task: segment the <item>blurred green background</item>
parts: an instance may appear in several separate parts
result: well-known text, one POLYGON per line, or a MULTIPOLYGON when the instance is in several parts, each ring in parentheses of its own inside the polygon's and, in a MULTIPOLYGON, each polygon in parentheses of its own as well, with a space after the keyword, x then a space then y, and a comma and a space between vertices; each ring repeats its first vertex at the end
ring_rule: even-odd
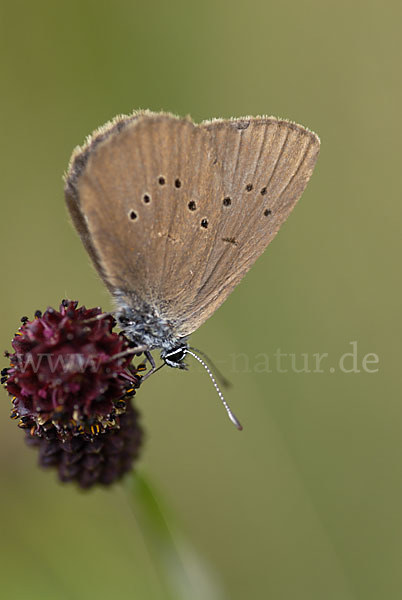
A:
MULTIPOLYGON (((74 0, 57 2, 3 2, 0 10, 1 86, 1 198, 2 292, 1 347, 6 350, 21 318, 69 296, 89 306, 112 307, 107 292, 97 277, 68 218, 63 202, 62 176, 74 146, 115 114, 145 108, 191 115, 197 121, 213 117, 271 114, 297 121, 319 133, 323 146, 315 172, 302 200, 275 241, 220 310, 192 338, 192 342, 214 358, 234 384, 227 397, 246 429, 240 434, 230 425, 206 375, 195 366, 187 373, 166 369, 148 381, 136 398, 148 436, 141 463, 174 514, 182 533, 208 564, 229 599, 301 600, 400 599, 402 594, 402 404, 400 391, 401 299, 400 263, 401 243, 401 81, 400 2, 257 1, 147 2, 74 0), (261 352, 272 358, 277 350, 295 356, 301 369, 302 354, 329 353, 321 373, 281 373, 271 364, 272 373, 261 372, 261 352), (356 340, 360 372, 342 373, 336 365, 356 340), (370 352, 379 356, 378 372, 368 373, 362 367, 362 358, 370 352), (250 365, 233 367, 233 355, 244 354, 250 365)), ((37 469, 35 452, 24 445, 23 434, 9 418, 10 401, 2 390, 0 432, 1 491, 0 500, 2 593, 9 598, 27 599, 136 598, 158 600, 165 597, 122 487, 84 493, 57 483, 54 473, 37 469)))

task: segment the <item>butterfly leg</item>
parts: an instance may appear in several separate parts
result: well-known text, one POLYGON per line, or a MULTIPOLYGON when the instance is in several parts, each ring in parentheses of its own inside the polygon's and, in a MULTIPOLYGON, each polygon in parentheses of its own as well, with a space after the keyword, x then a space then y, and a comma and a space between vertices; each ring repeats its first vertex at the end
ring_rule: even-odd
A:
POLYGON ((156 370, 156 365, 152 355, 149 350, 145 350, 144 354, 146 358, 149 362, 151 366, 151 372, 155 370, 156 370))
POLYGON ((146 358, 149 362, 151 366, 151 368, 148 373, 145 374, 141 379, 141 383, 143 383, 148 377, 152 375, 160 369, 166 364, 164 363, 158 367, 156 367, 156 365, 152 355, 151 354, 149 350, 144 350, 144 354, 146 358))

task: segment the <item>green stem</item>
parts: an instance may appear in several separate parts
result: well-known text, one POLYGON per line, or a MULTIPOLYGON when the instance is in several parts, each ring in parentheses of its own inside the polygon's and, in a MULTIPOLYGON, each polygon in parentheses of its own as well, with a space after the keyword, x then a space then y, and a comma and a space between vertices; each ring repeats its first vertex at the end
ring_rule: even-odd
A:
POLYGON ((172 536, 166 517, 167 511, 146 476, 137 472, 126 479, 126 488, 129 493, 129 501, 160 580, 166 600, 195 600, 202 598, 212 600, 224 600, 221 591, 204 564, 189 545, 177 542, 178 536, 172 536))

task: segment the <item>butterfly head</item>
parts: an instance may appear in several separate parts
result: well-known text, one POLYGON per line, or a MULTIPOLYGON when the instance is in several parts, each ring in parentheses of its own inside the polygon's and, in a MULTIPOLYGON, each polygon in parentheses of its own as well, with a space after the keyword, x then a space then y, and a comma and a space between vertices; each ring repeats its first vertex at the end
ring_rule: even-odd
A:
POLYGON ((170 350, 163 350, 161 353, 161 359, 169 366, 175 368, 183 369, 187 369, 187 365, 183 361, 187 353, 188 348, 187 344, 182 344, 181 346, 174 348, 170 350))

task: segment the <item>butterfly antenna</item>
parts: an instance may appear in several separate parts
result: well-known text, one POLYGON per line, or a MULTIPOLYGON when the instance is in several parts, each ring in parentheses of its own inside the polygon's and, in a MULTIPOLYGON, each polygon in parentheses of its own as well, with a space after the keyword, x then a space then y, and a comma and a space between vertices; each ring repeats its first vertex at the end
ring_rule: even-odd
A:
POLYGON ((231 410, 222 393, 215 379, 213 374, 207 364, 196 354, 190 349, 186 347, 185 352, 193 356, 205 369, 210 377, 220 399, 227 412, 229 418, 239 431, 243 429, 243 428, 239 421, 231 410))
POLYGON ((223 374, 217 367, 215 363, 210 359, 210 357, 200 350, 194 347, 189 347, 189 349, 195 352, 196 352, 204 358, 204 359, 208 361, 215 373, 220 382, 221 385, 227 388, 231 387, 233 385, 232 384, 223 374))

